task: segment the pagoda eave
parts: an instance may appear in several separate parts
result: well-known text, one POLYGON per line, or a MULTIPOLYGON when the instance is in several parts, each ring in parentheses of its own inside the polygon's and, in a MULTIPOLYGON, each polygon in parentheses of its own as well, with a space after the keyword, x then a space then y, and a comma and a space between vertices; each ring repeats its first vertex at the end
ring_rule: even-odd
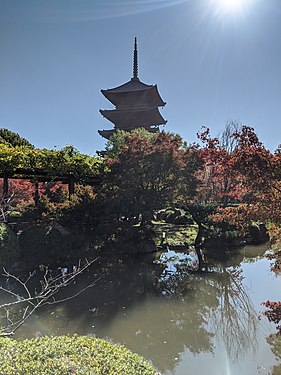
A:
POLYGON ((154 107, 164 107, 166 103, 162 99, 160 96, 156 86, 152 86, 147 89, 134 91, 113 92, 109 90, 101 90, 102 94, 114 105, 118 108, 134 107, 136 104, 141 107, 153 106, 154 107))
POLYGON ((166 124, 167 121, 163 118, 158 109, 159 108, 149 108, 151 109, 139 110, 130 110, 126 111, 122 110, 100 110, 100 113, 107 119, 113 123, 116 127, 121 129, 125 129, 133 127, 147 127, 155 125, 161 125, 166 124))
POLYGON ((110 129, 112 130, 98 130, 98 133, 103 137, 107 139, 109 139, 114 132, 115 134, 116 130, 114 129, 110 129))
POLYGON ((130 92, 136 91, 145 90, 153 88, 153 85, 149 85, 142 82, 137 78, 132 78, 131 80, 121 85, 114 88, 109 89, 100 91, 104 91, 113 93, 130 92))
MULTIPOLYGON (((104 138, 109 140, 112 135, 118 131, 125 130, 126 132, 130 132, 136 129, 136 127, 130 127, 132 128, 122 129, 116 128, 108 130, 98 130, 98 133, 104 138)), ((145 127, 139 127, 137 128, 142 128, 151 133, 155 133, 159 132, 159 126, 149 126, 145 127)))

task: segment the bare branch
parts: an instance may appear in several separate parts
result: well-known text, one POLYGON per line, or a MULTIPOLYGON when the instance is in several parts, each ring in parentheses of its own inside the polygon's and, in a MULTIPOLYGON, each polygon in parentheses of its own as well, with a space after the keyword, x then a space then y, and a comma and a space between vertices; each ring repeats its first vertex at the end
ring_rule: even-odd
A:
POLYGON ((15 194, 14 192, 8 196, 5 196, 3 195, 0 200, 0 221, 5 222, 6 222, 9 215, 15 208, 12 205, 12 201, 14 197, 15 199, 15 194))
POLYGON ((24 282, 14 275, 8 272, 7 272, 5 268, 3 268, 3 276, 5 277, 14 279, 15 281, 23 287, 26 292, 29 299, 31 298, 31 295, 29 290, 26 285, 29 280, 35 273, 34 271, 32 274, 29 275, 29 276, 25 282, 24 282))
POLYGON ((40 266, 40 270, 44 273, 40 282, 40 288, 37 292, 37 289, 31 290, 28 283, 36 273, 35 271, 29 274, 29 275, 25 281, 23 281, 18 277, 8 272, 4 269, 3 275, 14 280, 16 284, 22 287, 27 296, 23 297, 9 289, 0 285, 0 289, 17 300, 0 305, 0 309, 4 309, 6 313, 2 319, 6 319, 7 323, 2 329, 0 336, 9 336, 14 334, 16 330, 20 328, 33 313, 39 308, 45 305, 49 304, 49 305, 63 302, 75 298, 86 290, 95 285, 99 278, 77 292, 65 298, 55 299, 60 290, 74 283, 77 277, 88 269, 98 258, 89 261, 86 258, 84 264, 79 260, 78 265, 73 267, 72 271, 68 273, 61 269, 61 273, 58 275, 54 275, 52 270, 51 270, 46 266, 40 266), (11 313, 11 308, 19 306, 19 304, 27 304, 27 306, 23 308, 20 318, 14 320, 13 316, 11 313))
POLYGON ((76 297, 88 289, 94 286, 101 278, 101 277, 97 279, 92 283, 88 285, 82 289, 77 292, 77 293, 65 298, 59 300, 55 300, 55 299, 51 302, 49 301, 45 302, 42 306, 46 304, 51 305, 51 304, 55 304, 67 301, 72 299, 76 297))

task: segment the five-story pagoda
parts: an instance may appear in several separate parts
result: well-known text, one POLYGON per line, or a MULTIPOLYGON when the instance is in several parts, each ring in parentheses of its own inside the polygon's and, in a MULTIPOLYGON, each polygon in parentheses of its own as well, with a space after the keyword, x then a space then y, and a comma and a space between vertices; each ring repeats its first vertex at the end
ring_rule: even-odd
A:
POLYGON ((144 128, 150 132, 155 132, 159 130, 159 125, 166 124, 167 121, 162 117, 159 111, 159 107, 163 107, 166 103, 161 99, 156 85, 147 85, 140 81, 138 77, 138 60, 137 39, 135 38, 134 48, 133 71, 133 78, 124 84, 115 88, 106 90, 101 90, 102 94, 115 106, 115 109, 109 110, 100 110, 100 112, 103 116, 114 124, 114 129, 108 130, 98 130, 99 134, 105 138, 109 139, 110 136, 119 129, 121 130, 130 131, 137 128, 144 128))

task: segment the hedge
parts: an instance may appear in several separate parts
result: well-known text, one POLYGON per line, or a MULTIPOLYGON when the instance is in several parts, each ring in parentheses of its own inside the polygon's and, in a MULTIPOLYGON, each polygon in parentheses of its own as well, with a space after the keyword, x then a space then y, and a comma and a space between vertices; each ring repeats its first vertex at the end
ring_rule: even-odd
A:
POLYGON ((124 346, 113 344, 107 341, 92 337, 75 336, 46 336, 18 341, 8 338, 0 337, 0 374, 11 375, 17 374, 18 375, 64 375, 68 374, 91 375, 157 375, 156 371, 151 364, 138 355, 125 348, 124 346))

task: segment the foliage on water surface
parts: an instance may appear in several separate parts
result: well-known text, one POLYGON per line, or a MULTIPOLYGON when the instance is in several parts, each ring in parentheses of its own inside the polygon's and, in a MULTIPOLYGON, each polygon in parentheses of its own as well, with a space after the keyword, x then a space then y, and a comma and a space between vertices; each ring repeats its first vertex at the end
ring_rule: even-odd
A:
POLYGON ((7 375, 45 375, 49 374, 56 375, 76 374, 83 375, 102 375, 106 374, 111 375, 156 375, 156 371, 151 364, 135 353, 132 352, 123 346, 114 344, 97 338, 74 335, 75 336, 47 336, 20 341, 4 338, 0 338, 0 373, 7 375))

